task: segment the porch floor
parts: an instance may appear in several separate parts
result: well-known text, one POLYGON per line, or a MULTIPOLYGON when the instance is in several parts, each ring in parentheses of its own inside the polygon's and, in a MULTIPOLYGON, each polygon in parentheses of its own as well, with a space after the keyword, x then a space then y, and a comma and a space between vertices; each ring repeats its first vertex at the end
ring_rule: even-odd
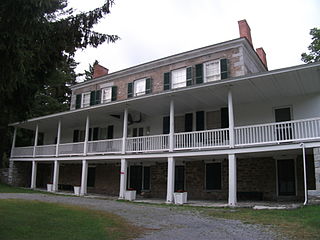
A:
MULTIPOLYGON (((259 210, 262 209, 292 209, 301 207, 303 204, 303 202, 285 201, 277 202, 279 201, 238 201, 236 207, 243 208, 251 208, 259 210)), ((215 200, 188 200, 188 202, 182 206, 206 207, 211 207, 220 208, 229 207, 227 202, 222 200, 221 201, 215 200)), ((157 204, 166 204, 165 199, 153 198, 142 198, 138 197, 134 202, 136 203, 157 204)), ((102 194, 89 193, 83 197, 88 198, 101 199, 112 200, 118 200, 117 196, 104 195, 102 194)), ((74 196, 73 192, 69 191, 63 191, 60 190, 57 192, 51 194, 74 196)), ((37 189, 38 191, 47 192, 46 189, 37 189)))

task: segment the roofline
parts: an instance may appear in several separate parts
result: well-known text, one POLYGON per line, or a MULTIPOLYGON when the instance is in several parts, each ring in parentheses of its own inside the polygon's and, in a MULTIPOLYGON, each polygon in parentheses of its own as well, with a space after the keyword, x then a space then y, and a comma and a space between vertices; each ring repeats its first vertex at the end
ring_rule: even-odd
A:
POLYGON ((174 63, 178 61, 182 61, 200 56, 205 52, 207 53, 210 49, 212 53, 213 52, 217 52, 217 49, 218 48, 222 48, 218 50, 219 51, 223 51, 235 47, 240 44, 244 44, 247 49, 252 49, 248 51, 254 52, 253 55, 258 58, 258 61, 265 70, 266 70, 265 66, 261 61, 257 54, 250 44, 246 38, 239 38, 231 40, 199 48, 176 54, 155 60, 144 63, 124 69, 117 71, 113 73, 102 76, 89 81, 78 83, 70 87, 71 91, 85 86, 89 86, 97 84, 105 81, 109 81, 118 78, 148 70, 149 70, 174 63))
POLYGON ((87 108, 82 108, 53 114, 39 117, 20 122, 11 123, 7 126, 16 126, 20 124, 30 122, 34 122, 46 119, 76 113, 74 112, 88 111, 113 105, 128 103, 143 99, 148 98, 155 96, 167 95, 167 94, 171 95, 175 93, 180 92, 189 91, 193 89, 205 88, 209 86, 222 85, 230 85, 237 82, 255 79, 256 78, 284 73, 292 71, 302 70, 304 69, 320 67, 320 61, 315 63, 305 64, 288 67, 269 71, 251 74, 227 79, 223 80, 219 80, 215 82, 210 82, 202 84, 189 86, 184 88, 177 89, 168 91, 164 91, 157 93, 144 95, 139 97, 131 98, 123 100, 111 102, 112 103, 95 105, 87 108))

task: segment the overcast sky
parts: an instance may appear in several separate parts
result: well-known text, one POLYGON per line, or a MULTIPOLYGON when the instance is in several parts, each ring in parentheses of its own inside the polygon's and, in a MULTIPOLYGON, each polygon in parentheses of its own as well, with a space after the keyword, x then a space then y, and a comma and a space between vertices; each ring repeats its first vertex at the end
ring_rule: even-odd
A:
MULTIPOLYGON (((245 18, 250 26, 254 48, 263 47, 267 55, 268 66, 270 70, 302 64, 301 53, 306 51, 311 39, 309 32, 312 27, 320 27, 320 0, 271 0, 265 1, 251 0, 128 0, 115 0, 115 4, 111 10, 111 14, 107 15, 94 29, 104 33, 120 35, 121 39, 115 43, 105 43, 96 48, 89 48, 76 54, 76 60, 80 63, 77 69, 78 72, 82 72, 97 59, 101 65, 108 68, 110 73, 136 65, 186 51, 238 38, 239 34, 237 21, 245 18)), ((70 6, 80 11, 88 11, 103 4, 105 0, 69 0, 70 6)))

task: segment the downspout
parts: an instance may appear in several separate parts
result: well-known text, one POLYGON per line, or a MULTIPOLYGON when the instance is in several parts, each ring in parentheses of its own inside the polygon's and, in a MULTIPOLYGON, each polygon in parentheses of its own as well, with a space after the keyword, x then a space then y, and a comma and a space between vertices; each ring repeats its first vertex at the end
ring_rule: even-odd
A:
POLYGON ((307 183, 306 162, 305 150, 305 146, 304 143, 301 143, 300 146, 302 147, 303 161, 304 178, 304 190, 305 200, 303 204, 304 205, 306 205, 308 201, 308 196, 307 183))

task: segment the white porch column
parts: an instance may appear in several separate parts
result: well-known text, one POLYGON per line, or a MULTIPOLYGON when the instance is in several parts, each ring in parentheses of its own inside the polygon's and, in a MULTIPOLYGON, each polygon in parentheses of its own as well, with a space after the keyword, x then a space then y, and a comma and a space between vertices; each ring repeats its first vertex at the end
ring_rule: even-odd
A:
POLYGON ((228 92, 228 107, 229 125, 229 135, 230 147, 233 148, 234 148, 235 142, 234 136, 235 138, 234 131, 234 120, 233 103, 231 87, 228 92))
POLYGON ((235 154, 230 154, 228 155, 229 163, 229 193, 228 202, 229 206, 235 206, 237 203, 237 175, 236 173, 237 169, 236 165, 237 165, 236 161, 236 157, 235 154))
POLYGON ((61 133, 61 121, 60 119, 58 123, 57 136, 56 151, 56 157, 60 156, 59 155, 59 148, 61 133))
POLYGON ((11 159, 13 157, 13 153, 15 146, 16 141, 17 127, 14 127, 13 139, 12 141, 11 154, 10 152, 11 159))
POLYGON ((82 169, 81 182, 81 186, 80 195, 83 196, 87 194, 87 180, 88 168, 88 164, 87 160, 82 160, 82 169))
POLYGON ((84 155, 87 155, 88 147, 89 135, 90 119, 89 115, 87 115, 86 120, 85 136, 84 147, 84 152, 83 150, 84 155))
POLYGON ((169 151, 172 152, 173 152, 174 148, 174 101, 175 100, 171 99, 170 104, 170 123, 169 140, 169 151))
POLYGON ((126 107, 124 111, 123 127, 123 131, 122 146, 122 154, 125 154, 126 150, 126 141, 127 135, 128 119, 128 108, 126 107))
POLYGON ((38 142, 38 134, 39 128, 37 123, 35 131, 34 145, 33 154, 33 157, 37 156, 36 155, 36 149, 38 142))
POLYGON ((35 189, 36 187, 37 170, 37 163, 36 161, 32 161, 32 168, 31 183, 31 189, 35 189))
POLYGON ((120 188, 119 199, 123 199, 125 198, 125 194, 127 182, 127 169, 128 163, 126 159, 121 159, 121 163, 120 178, 120 188))
POLYGON ((58 190, 59 174, 59 166, 60 164, 58 160, 55 160, 54 163, 54 168, 53 183, 53 192, 57 192, 58 190))
POLYGON ((168 167, 167 184, 167 197, 166 202, 169 203, 173 203, 173 197, 175 181, 175 161, 173 157, 168 157, 168 167))

